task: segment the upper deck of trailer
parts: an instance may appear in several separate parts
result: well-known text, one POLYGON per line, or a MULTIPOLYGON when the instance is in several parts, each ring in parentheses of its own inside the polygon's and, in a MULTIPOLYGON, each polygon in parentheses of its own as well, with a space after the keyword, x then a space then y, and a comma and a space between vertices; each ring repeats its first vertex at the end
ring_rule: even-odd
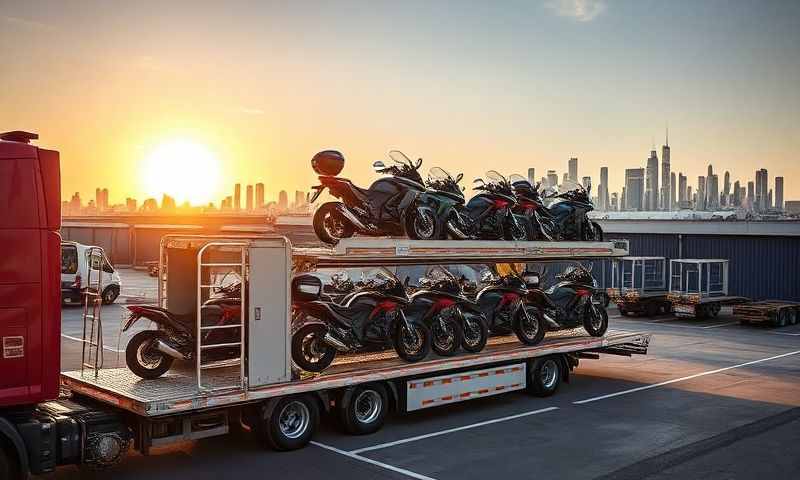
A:
MULTIPOLYGON (((530 347, 520 344, 515 336, 493 337, 483 352, 476 354, 462 354, 451 358, 436 357, 417 363, 407 363, 398 358, 392 350, 372 354, 344 355, 331 367, 320 375, 299 376, 293 381, 246 390, 198 392, 192 369, 174 369, 163 377, 153 380, 140 379, 125 368, 102 369, 95 378, 94 372, 73 371, 62 373, 62 382, 69 390, 144 416, 157 416, 214 407, 229 406, 283 395, 343 387, 359 383, 409 377, 515 361, 552 354, 606 349, 639 353, 646 351, 650 338, 650 334, 610 330, 604 337, 593 337, 571 330, 550 333, 540 345, 530 347)), ((220 383, 229 383, 226 370, 216 370, 214 374, 220 383)))

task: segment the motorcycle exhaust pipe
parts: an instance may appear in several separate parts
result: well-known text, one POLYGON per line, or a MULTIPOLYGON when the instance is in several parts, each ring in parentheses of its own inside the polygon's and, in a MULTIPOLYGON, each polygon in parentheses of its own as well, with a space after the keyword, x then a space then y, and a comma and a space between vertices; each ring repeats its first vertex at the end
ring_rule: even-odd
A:
POLYGON ((337 339, 330 335, 330 333, 326 333, 324 337, 323 336, 323 341, 333 347, 339 351, 344 352, 349 351, 349 348, 343 343, 337 339))
POLYGON ((154 345, 156 349, 165 354, 176 359, 181 360, 188 360, 188 357, 172 347, 162 341, 161 339, 156 340, 154 345))
POLYGON ((550 317, 545 313, 543 313, 543 316, 549 326, 555 329, 559 329, 561 327, 560 326, 555 320, 550 317))
POLYGON ((452 234, 460 239, 464 240, 468 239, 468 235, 462 232, 454 225, 452 221, 448 221, 447 223, 447 227, 450 232, 452 234))
POLYGON ((345 208, 338 208, 339 212, 358 229, 362 231, 369 231, 370 229, 361 222, 349 209, 345 208))

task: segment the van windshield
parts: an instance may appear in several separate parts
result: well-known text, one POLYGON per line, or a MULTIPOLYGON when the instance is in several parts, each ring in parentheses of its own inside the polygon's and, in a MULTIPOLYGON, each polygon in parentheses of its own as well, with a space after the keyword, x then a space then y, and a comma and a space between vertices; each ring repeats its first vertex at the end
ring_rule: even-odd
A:
POLYGON ((77 250, 75 246, 67 245, 63 245, 61 249, 61 274, 73 274, 77 273, 78 267, 78 259, 77 250))

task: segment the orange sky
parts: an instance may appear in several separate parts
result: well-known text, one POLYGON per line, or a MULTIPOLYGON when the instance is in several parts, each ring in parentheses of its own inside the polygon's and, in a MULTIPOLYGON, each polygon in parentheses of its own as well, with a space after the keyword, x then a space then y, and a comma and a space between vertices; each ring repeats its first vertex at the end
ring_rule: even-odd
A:
POLYGON ((772 188, 774 175, 786 176, 786 199, 800 199, 800 167, 795 157, 800 149, 800 72, 797 4, 773 4, 754 13, 748 2, 734 3, 724 11, 690 2, 665 5, 587 1, 588 9, 566 0, 493 8, 481 2, 455 9, 423 2, 406 5, 331 4, 223 6, 205 2, 117 6, 98 1, 74 5, 36 0, 0 9, 0 130, 24 129, 40 133, 40 145, 61 150, 64 198, 79 190, 85 199, 93 198, 95 186, 109 187, 112 204, 132 195, 141 198, 150 190, 142 173, 147 155, 159 145, 179 138, 205 146, 221 161, 221 172, 208 196, 216 202, 236 183, 265 182, 270 199, 281 189, 307 189, 316 182, 308 161, 316 151, 336 147, 349 158, 343 174, 364 185, 375 177, 369 166, 394 148, 472 179, 492 167, 509 174, 535 166, 539 177, 549 168, 564 172, 569 156, 580 157, 580 173, 598 180, 600 165, 610 166, 611 192, 620 190, 625 168, 643 167, 653 141, 662 144, 664 127, 669 122, 673 170, 687 173, 693 186, 711 162, 720 176, 727 168, 734 179, 752 180, 756 168, 767 167, 772 188))

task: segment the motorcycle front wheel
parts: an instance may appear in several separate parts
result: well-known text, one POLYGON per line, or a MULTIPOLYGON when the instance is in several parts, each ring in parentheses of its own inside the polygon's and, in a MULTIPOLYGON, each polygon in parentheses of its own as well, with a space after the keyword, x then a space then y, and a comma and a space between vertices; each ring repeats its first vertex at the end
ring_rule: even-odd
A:
POLYGON ((305 371, 314 372, 321 372, 331 364, 336 356, 336 349, 324 342, 324 338, 328 330, 327 327, 321 324, 314 323, 306 325, 298 329, 296 333, 292 336, 292 358, 297 366, 305 371))
POLYGON ((546 331, 544 320, 541 313, 538 309, 528 305, 523 305, 518 311, 514 321, 513 330, 519 340, 526 345, 532 346, 538 344, 544 338, 546 331))
POLYGON ((599 305, 590 305, 587 309, 586 315, 584 318, 584 327, 591 336, 600 337, 604 335, 608 327, 609 319, 606 310, 599 305))
POLYGON ((434 211, 427 207, 420 207, 408 213, 406 217, 406 233, 409 238, 415 240, 434 240, 439 238, 440 232, 439 223, 434 211))
POLYGON ((350 237, 355 233, 352 224, 339 212, 339 202, 329 202, 322 205, 315 213, 313 219, 313 228, 318 238, 324 243, 331 245, 337 244, 341 239, 350 237))
POLYGON ((460 323, 452 316, 446 319, 436 318, 432 321, 430 326, 431 336, 431 342, 434 352, 441 356, 452 356, 456 354, 463 341, 463 334, 460 323))
POLYGON ((466 311, 463 315, 463 340, 461 346, 466 352, 477 353, 484 349, 488 340, 488 328, 482 315, 477 315, 466 311))
POLYGON ((393 339, 396 351, 399 357, 408 362, 416 362, 422 360, 429 354, 431 346, 431 334, 429 329, 424 325, 414 322, 410 323, 411 329, 406 328, 405 322, 399 321, 397 325, 393 339))
POLYGON ((166 338, 165 334, 159 331, 151 330, 146 330, 138 333, 131 338, 126 348, 126 364, 131 371, 138 376, 144 379, 154 379, 160 377, 170 369, 174 359, 157 349, 155 345, 159 339, 166 338))

